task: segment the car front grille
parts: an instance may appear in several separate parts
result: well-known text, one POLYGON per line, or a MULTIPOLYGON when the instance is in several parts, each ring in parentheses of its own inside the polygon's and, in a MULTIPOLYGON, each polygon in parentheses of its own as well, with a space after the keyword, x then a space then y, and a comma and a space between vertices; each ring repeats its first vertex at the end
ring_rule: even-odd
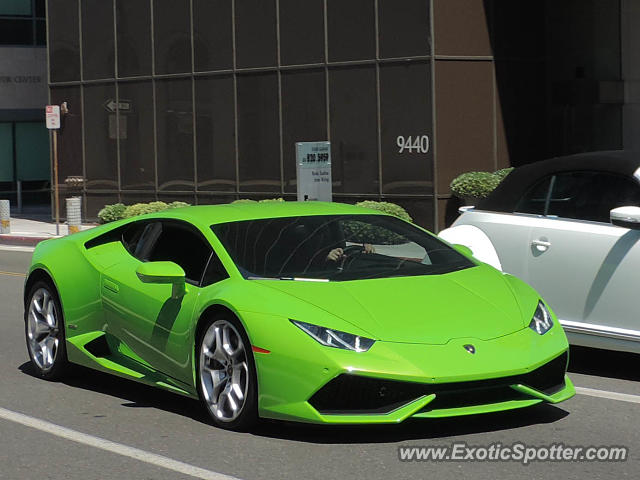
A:
POLYGON ((428 409, 453 408, 476 405, 480 405, 527 398, 531 398, 509 387, 515 384, 523 384, 543 393, 550 395, 564 388, 564 378, 569 353, 565 352, 559 356, 529 373, 483 380, 434 384, 396 381, 348 374, 342 374, 327 383, 309 399, 309 403, 321 414, 385 414, 424 395, 436 394, 436 398, 428 405, 428 409))

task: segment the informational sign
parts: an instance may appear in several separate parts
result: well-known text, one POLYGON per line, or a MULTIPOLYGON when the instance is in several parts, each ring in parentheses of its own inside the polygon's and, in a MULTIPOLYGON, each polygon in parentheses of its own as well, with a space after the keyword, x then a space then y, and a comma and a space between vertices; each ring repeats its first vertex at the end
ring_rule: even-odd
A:
POLYGON ((129 100, 125 100, 121 99, 118 103, 113 99, 108 99, 103 105, 103 106, 107 112, 115 113, 117 109, 121 113, 126 113, 132 111, 132 102, 129 100))
POLYGON ((297 197, 298 201, 323 201, 332 202, 331 157, 330 141, 319 141, 317 142, 296 142, 296 149, 297 177, 297 197))
POLYGON ((46 128, 51 129, 60 129, 60 107, 57 105, 47 105, 45 113, 46 123, 46 128))

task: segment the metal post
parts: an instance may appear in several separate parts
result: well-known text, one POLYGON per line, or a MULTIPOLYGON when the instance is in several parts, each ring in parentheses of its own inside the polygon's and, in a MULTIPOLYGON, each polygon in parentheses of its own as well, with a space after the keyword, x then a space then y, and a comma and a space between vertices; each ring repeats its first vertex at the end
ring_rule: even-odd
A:
POLYGON ((21 214, 22 212, 22 206, 23 205, 22 198, 22 182, 21 180, 17 180, 17 212, 21 214))
POLYGON ((10 234, 10 200, 0 200, 0 234, 10 234))
POLYGON ((56 227, 56 235, 59 236, 60 235, 59 228, 60 219, 59 214, 59 202, 58 167, 58 159, 57 136, 57 129, 53 129, 53 140, 54 162, 54 195, 56 227))
POLYGON ((66 209, 68 229, 68 234, 78 233, 81 222, 81 197, 75 196, 77 197, 71 197, 66 199, 66 209))

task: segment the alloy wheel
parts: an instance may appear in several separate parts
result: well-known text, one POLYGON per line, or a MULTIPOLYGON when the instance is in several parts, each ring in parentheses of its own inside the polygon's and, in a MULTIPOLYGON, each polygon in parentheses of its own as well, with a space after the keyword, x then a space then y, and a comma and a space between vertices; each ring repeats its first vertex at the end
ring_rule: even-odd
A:
POLYGON ((58 352, 58 348, 60 341, 60 324, 58 319, 59 315, 53 298, 50 292, 44 288, 39 288, 32 296, 29 306, 27 322, 27 328, 28 344, 32 358, 38 368, 44 371, 48 371, 54 366, 58 352))
POLYGON ((212 323, 204 335, 200 348, 199 374, 202 391, 206 405, 214 417, 221 422, 231 422, 237 419, 244 407, 248 393, 249 385, 249 369, 246 350, 242 337, 234 325, 223 318, 212 323))

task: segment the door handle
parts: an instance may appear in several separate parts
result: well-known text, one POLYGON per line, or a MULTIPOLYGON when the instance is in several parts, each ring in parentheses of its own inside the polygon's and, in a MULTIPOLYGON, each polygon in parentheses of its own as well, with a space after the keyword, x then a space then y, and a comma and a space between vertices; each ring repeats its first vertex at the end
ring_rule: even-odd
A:
POLYGON ((105 279, 103 279, 103 287, 108 290, 114 293, 118 293, 119 292, 119 288, 117 284, 109 280, 105 279))
POLYGON ((537 239, 532 241, 531 245, 541 252, 544 252, 550 248, 551 244, 551 242, 541 238, 542 239, 537 239))

